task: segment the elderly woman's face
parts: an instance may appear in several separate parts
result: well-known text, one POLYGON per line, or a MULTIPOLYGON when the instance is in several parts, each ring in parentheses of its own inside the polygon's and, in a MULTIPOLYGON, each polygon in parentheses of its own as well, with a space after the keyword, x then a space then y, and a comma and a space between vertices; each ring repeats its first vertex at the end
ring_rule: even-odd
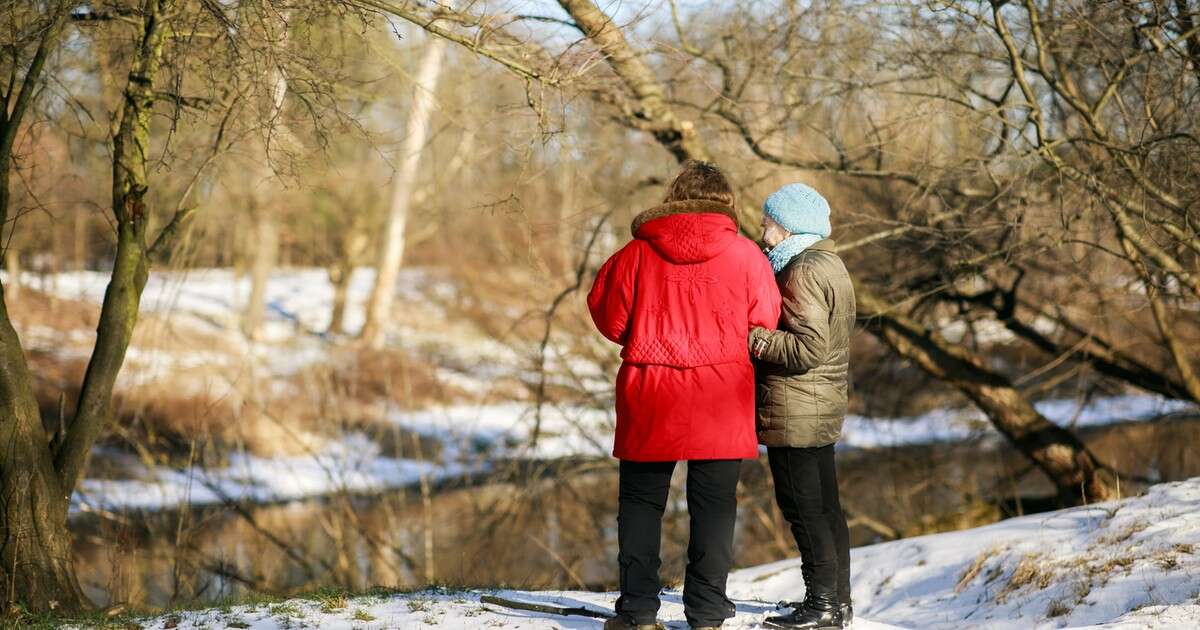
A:
POLYGON ((764 213, 762 220, 762 238, 763 242, 768 248, 772 248, 776 246, 790 235, 786 230, 775 221, 764 213))

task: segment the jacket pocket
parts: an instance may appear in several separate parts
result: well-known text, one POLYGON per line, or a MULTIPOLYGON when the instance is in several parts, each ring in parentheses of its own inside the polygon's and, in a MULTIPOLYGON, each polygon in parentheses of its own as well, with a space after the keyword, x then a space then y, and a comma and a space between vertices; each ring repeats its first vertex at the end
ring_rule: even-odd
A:
POLYGON ((756 409, 757 427, 759 431, 780 429, 784 427, 786 404, 785 394, 786 384, 781 382, 777 376, 766 376, 756 382, 756 409))

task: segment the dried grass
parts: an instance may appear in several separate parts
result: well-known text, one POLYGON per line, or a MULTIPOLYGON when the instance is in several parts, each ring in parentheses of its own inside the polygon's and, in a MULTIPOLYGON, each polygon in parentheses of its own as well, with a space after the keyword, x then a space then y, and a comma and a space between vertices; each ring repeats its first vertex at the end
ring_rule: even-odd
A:
POLYGON ((1055 576, 1055 572, 1048 561, 1040 554, 1034 553, 1028 553, 1023 556, 1012 572, 1007 582, 997 595, 996 600, 1003 604, 1013 593, 1029 587, 1039 590, 1047 588, 1052 582, 1055 576))
POLYGON ((960 577, 955 587, 955 592, 960 593, 967 588, 970 583, 979 575, 988 560, 998 555, 1003 551, 1003 547, 992 547, 978 555, 974 561, 963 573, 960 577))

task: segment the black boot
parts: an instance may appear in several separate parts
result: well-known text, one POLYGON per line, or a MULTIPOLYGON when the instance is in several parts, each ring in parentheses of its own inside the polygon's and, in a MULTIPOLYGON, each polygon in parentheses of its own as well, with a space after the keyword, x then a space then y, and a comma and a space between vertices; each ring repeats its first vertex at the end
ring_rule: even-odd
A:
MULTIPOLYGON (((852 627, 853 617, 853 609, 851 604, 847 603, 843 603, 839 605, 842 618, 842 629, 848 629, 852 627)), ((777 609, 788 608, 799 609, 804 606, 804 602, 798 601, 788 601, 779 601, 776 605, 777 609)))
POLYGON ((829 594, 813 594, 806 598, 805 602, 791 613, 779 616, 769 617, 764 620, 764 626, 783 630, 839 630, 843 627, 841 610, 835 595, 829 594))
POLYGON ((665 630, 664 626, 658 623, 646 624, 638 624, 623 615, 618 615, 608 619, 603 626, 604 630, 665 630))

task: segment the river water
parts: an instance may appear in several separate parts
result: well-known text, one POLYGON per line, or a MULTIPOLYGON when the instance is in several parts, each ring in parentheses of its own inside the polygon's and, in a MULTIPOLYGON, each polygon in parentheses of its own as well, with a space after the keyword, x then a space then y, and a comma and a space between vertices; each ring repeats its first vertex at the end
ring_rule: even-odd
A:
MULTIPOLYGON (((142 606, 213 602, 256 592, 282 594, 330 587, 360 590, 373 586, 412 588, 430 584, 532 588, 614 589, 616 576, 616 466, 611 460, 502 465, 493 476, 426 489, 408 488, 370 496, 336 496, 276 505, 235 505, 107 516, 81 515, 72 521, 80 578, 88 595, 99 605, 120 602, 142 606)), ((852 525, 852 543, 859 546, 890 538, 979 525, 1025 511, 1051 508, 1049 484, 1007 445, 987 439, 973 442, 848 451, 838 456, 843 501, 852 525)), ((1121 491, 1135 494, 1148 481, 1169 481, 1200 475, 1200 418, 1115 425, 1080 432, 1099 458, 1121 473, 1121 491)), ((775 509, 764 458, 743 463, 736 538, 738 566, 750 566, 795 555, 789 531, 775 509)), ((669 583, 682 579, 688 529, 681 463, 664 522, 662 576, 669 583)))

